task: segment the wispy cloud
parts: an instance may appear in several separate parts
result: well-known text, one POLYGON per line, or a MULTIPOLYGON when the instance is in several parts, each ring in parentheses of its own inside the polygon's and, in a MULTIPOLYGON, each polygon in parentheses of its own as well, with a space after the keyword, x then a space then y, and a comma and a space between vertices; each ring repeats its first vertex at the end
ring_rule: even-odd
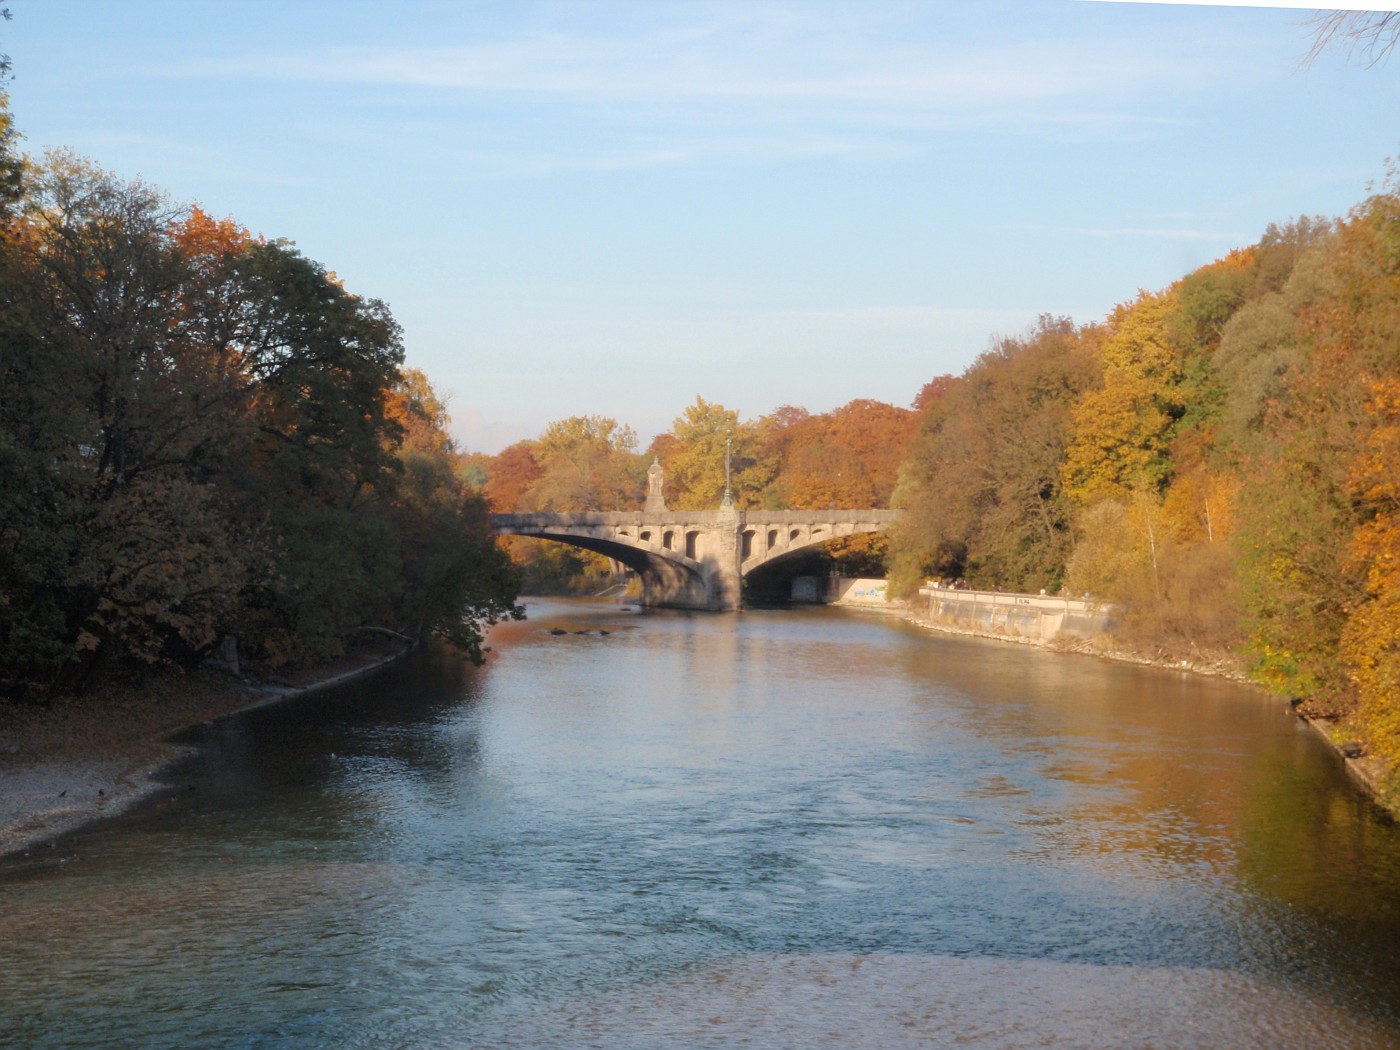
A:
POLYGON ((271 54, 225 63, 205 63, 170 67, 172 74, 210 76, 228 74, 265 79, 529 94, 610 101, 675 99, 867 106, 887 110, 940 108, 1062 98, 1138 87, 1183 72, 1180 66, 1150 53, 1116 56, 1080 43, 1053 41, 968 50, 934 46, 893 49, 887 53, 852 57, 799 48, 762 56, 718 52, 676 52, 654 37, 626 40, 548 35, 528 40, 465 46, 378 50, 361 48, 324 52, 271 54))
POLYGON ((244 81, 432 92, 449 105, 587 107, 589 120, 651 119, 701 128, 716 124, 793 122, 874 129, 883 134, 967 126, 1066 130, 1083 137, 1117 138, 1159 132, 1167 125, 1153 96, 1164 88, 1205 90, 1215 68, 1202 47, 1078 34, 1062 36, 1020 27, 1021 32, 975 36, 926 12, 854 18, 829 10, 805 8, 799 13, 766 6, 755 13, 708 6, 678 8, 691 20, 677 23, 667 8, 628 8, 639 24, 621 20, 601 29, 495 25, 488 39, 267 52, 191 60, 163 68, 170 77, 234 77, 244 81))

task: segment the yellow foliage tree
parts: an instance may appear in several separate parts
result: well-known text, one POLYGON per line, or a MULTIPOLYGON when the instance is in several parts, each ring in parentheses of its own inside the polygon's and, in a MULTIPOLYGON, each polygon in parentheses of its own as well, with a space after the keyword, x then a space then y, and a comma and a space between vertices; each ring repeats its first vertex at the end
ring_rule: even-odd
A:
POLYGON ((764 463, 758 453, 758 437, 756 424, 740 422, 738 412, 698 397, 674 422, 672 431, 653 442, 652 450, 660 456, 666 472, 666 496, 668 504, 677 509, 713 509, 720 505, 726 486, 726 465, 728 461, 731 496, 737 506, 754 506, 770 479, 771 465, 764 463))
POLYGON ((1110 335, 1103 347, 1104 385, 1086 393, 1072 409, 1070 443, 1066 451, 1063 477, 1067 495, 1083 507, 1105 498, 1126 499, 1143 487, 1159 491, 1169 477, 1168 446, 1171 426, 1183 409, 1179 387, 1182 375, 1181 358, 1168 333, 1177 303, 1174 289, 1158 294, 1143 292, 1134 303, 1119 306, 1109 320, 1110 335))
POLYGON ((1341 635, 1341 652, 1358 692, 1358 717, 1371 747, 1393 761, 1400 761, 1400 378, 1373 380, 1368 410, 1374 421, 1363 450, 1353 459, 1347 480, 1351 494, 1370 515, 1353 535, 1349 550, 1350 559, 1365 576, 1366 595, 1349 617, 1341 635))
POLYGON ((1236 530, 1236 502, 1242 482, 1238 475, 1213 470, 1201 461, 1175 476, 1163 499, 1162 509, 1164 517, 1179 540, 1190 542, 1218 543, 1226 539, 1236 530))

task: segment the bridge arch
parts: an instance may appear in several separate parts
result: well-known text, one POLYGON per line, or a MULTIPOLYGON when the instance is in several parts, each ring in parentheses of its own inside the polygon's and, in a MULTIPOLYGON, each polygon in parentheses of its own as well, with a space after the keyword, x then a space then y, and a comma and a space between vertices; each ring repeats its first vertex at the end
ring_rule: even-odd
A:
POLYGON ((695 556, 693 532, 684 533, 688 548, 683 552, 676 548, 683 531, 677 527, 663 528, 660 524, 630 521, 616 522, 605 519, 637 517, 624 514, 537 514, 492 515, 497 534, 518 535, 563 543, 612 558, 637 573, 642 585, 642 604, 652 606, 673 606, 687 608, 718 608, 718 600, 712 584, 713 568, 695 556))
POLYGON ((885 532, 900 512, 887 510, 859 510, 854 511, 798 512, 791 511, 777 512, 749 511, 740 542, 740 573, 745 576, 755 569, 812 548, 823 546, 834 540, 854 535, 885 532))

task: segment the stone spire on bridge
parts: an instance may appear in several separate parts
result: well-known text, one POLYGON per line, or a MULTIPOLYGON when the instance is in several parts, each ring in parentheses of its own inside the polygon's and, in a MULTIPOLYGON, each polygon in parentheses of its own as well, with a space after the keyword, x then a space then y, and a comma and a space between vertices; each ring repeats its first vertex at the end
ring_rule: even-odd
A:
POLYGON ((663 469, 659 463, 659 458, 655 457, 652 464, 648 469, 647 474, 648 486, 644 509, 644 513, 663 512, 667 510, 664 500, 663 491, 663 469))

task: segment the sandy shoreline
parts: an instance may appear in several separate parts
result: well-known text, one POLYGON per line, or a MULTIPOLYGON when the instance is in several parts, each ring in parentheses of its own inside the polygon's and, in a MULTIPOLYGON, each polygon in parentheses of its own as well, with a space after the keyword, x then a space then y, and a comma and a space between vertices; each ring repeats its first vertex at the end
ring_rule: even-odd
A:
POLYGON ((322 689, 368 674, 400 658, 409 649, 405 644, 374 638, 343 658, 285 679, 261 681, 210 670, 166 676, 139 689, 113 690, 98 703, 66 697, 49 708, 0 708, 0 856, 24 853, 86 823, 121 812, 163 787, 156 775, 186 752, 171 739, 191 726, 322 689))

